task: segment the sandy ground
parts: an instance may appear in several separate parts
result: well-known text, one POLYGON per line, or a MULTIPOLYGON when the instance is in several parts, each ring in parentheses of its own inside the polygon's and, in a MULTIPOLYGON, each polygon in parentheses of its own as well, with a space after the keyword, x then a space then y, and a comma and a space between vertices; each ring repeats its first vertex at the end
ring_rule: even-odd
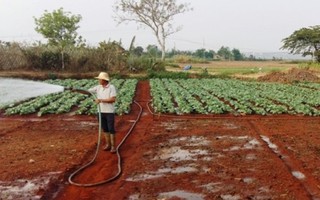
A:
POLYGON ((142 108, 133 103, 131 115, 118 116, 116 120, 117 134, 118 153, 122 157, 120 162, 117 155, 103 150, 104 140, 102 140, 95 161, 72 180, 79 184, 97 183, 107 180, 117 175, 119 166, 121 169, 120 175, 110 182, 90 187, 71 185, 68 181, 70 174, 93 158, 96 149, 98 137, 98 125, 96 116, 48 115, 40 118, 34 115, 24 116, 0 116, 0 153, 1 157, 0 174, 0 199, 57 199, 61 200, 84 199, 128 199, 133 200, 166 199, 170 200, 181 199, 221 199, 225 200, 242 199, 320 199, 320 117, 311 117, 282 115, 274 116, 249 116, 213 115, 208 116, 198 115, 178 116, 152 115, 147 106, 150 98, 148 81, 139 82, 135 99, 142 108), (142 112, 140 119, 136 121, 140 111, 142 112), (130 130, 135 123, 134 129, 130 130))

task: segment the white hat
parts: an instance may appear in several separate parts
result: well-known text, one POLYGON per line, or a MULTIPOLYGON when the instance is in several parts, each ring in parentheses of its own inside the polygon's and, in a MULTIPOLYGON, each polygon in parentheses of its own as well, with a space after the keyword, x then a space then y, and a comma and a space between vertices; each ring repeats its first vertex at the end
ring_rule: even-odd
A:
POLYGON ((109 81, 110 81, 110 79, 108 73, 104 72, 100 72, 98 77, 95 77, 95 78, 104 80, 109 81))

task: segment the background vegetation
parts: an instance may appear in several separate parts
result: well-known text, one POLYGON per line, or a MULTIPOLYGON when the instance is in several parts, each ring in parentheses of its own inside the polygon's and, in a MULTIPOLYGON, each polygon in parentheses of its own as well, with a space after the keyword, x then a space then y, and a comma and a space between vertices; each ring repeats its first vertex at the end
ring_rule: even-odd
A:
MULTIPOLYGON (((165 66, 178 67, 179 65, 196 64, 207 64, 213 61, 263 61, 252 56, 248 57, 244 56, 237 48, 231 50, 227 47, 222 47, 216 52, 212 50, 200 49, 193 51, 182 51, 174 49, 166 53, 166 61, 161 61, 161 51, 154 45, 150 45, 145 49, 140 46, 127 50, 123 48, 121 42, 111 41, 102 41, 97 47, 83 46, 66 48, 64 54, 65 66, 63 70, 61 67, 62 57, 58 47, 50 46, 41 43, 27 44, 12 42, 0 42, 0 70, 11 70, 15 69, 32 70, 40 70, 58 72, 58 71, 75 72, 88 72, 105 70, 114 73, 123 73, 132 72, 130 73, 146 72, 149 70, 162 71, 165 66)), ((277 61, 282 59, 273 59, 277 61)))
MULTIPOLYGON (((220 72, 215 65, 214 71, 208 66, 210 62, 225 61, 265 61, 254 57, 253 55, 245 56, 239 49, 223 46, 217 51, 201 48, 194 51, 182 51, 175 49, 168 51, 165 48, 165 38, 179 30, 179 28, 173 29, 171 23, 173 19, 171 16, 183 13, 189 11, 188 4, 177 5, 174 0, 167 0, 165 1, 141 1, 138 7, 130 1, 121 1, 121 4, 117 5, 118 10, 128 14, 126 11, 130 11, 130 15, 118 15, 120 22, 129 21, 133 21, 144 24, 156 32, 153 33, 157 36, 160 48, 155 45, 148 45, 145 50, 143 47, 134 45, 135 37, 133 37, 129 50, 123 47, 121 42, 113 41, 102 41, 96 46, 91 46, 87 45, 85 40, 77 32, 82 17, 65 11, 61 8, 50 13, 46 11, 41 17, 35 19, 35 30, 42 35, 47 40, 46 43, 36 42, 32 44, 26 44, 14 42, 8 42, 0 41, 0 70, 14 70, 45 71, 51 73, 61 72, 80 73, 103 71, 107 71, 113 75, 117 75, 146 73, 151 77, 171 76, 170 72, 163 72, 168 68, 187 71, 191 69, 202 76, 206 77, 213 73, 225 74, 242 73, 249 74, 263 71, 267 64, 260 64, 256 67, 246 63, 247 66, 234 69, 229 69, 220 72), (138 17, 143 16, 149 20, 145 21, 138 17), (160 16, 155 16, 154 13, 159 13, 160 16), (156 19, 164 19, 159 21, 153 21, 156 19), (185 69, 186 65, 189 69, 185 69), (158 32, 159 29, 163 31, 158 32)), ((295 32, 289 37, 284 39, 283 49, 288 49, 293 53, 313 56, 314 61, 319 61, 319 26, 315 26, 310 28, 304 28, 295 32)), ((281 66, 268 67, 268 71, 278 70, 281 66)), ((177 77, 185 77, 185 73, 176 74, 177 77)), ((274 61, 281 61, 281 58, 273 58, 274 61)), ((301 65, 298 63, 290 63, 294 66, 301 65)), ((312 67, 318 67, 318 64, 312 64, 312 67)))

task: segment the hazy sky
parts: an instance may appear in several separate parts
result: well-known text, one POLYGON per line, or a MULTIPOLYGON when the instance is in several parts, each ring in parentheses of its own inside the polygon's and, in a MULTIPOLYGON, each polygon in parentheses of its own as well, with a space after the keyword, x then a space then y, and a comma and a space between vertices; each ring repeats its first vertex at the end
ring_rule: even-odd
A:
MULTIPOLYGON (((281 39, 289 36, 296 30, 305 27, 320 25, 320 0, 178 0, 177 3, 189 3, 193 10, 176 16, 173 22, 175 26, 182 25, 183 29, 169 37, 167 41, 167 50, 174 48, 181 50, 194 50, 202 48, 209 50, 218 50, 221 46, 225 46, 238 49, 242 52, 277 52, 282 45, 281 39)), ((43 39, 43 37, 34 30, 35 26, 34 17, 38 18, 42 16, 45 10, 51 12, 62 7, 66 11, 81 15, 82 19, 78 33, 85 38, 88 44, 95 45, 102 41, 114 40, 118 41, 122 41, 124 47, 128 48, 133 37, 136 35, 135 46, 141 46, 144 48, 149 44, 157 44, 156 38, 148 28, 139 28, 135 23, 117 25, 113 18, 114 15, 112 7, 117 0, 0 0, 0 40, 5 41, 10 41, 29 42, 43 39)))

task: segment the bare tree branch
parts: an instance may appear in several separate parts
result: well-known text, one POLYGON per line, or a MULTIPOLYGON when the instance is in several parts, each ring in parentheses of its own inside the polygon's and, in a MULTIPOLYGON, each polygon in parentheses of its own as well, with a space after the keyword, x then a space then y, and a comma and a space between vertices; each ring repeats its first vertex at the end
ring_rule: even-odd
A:
POLYGON ((175 0, 122 0, 115 4, 116 21, 120 24, 126 22, 134 22, 140 25, 145 26, 150 28, 156 37, 162 51, 162 60, 164 60, 165 53, 166 39, 169 35, 174 34, 182 29, 181 25, 176 28, 175 29, 171 23, 175 15, 181 14, 188 11, 193 9, 189 9, 189 4, 177 4, 175 0))

